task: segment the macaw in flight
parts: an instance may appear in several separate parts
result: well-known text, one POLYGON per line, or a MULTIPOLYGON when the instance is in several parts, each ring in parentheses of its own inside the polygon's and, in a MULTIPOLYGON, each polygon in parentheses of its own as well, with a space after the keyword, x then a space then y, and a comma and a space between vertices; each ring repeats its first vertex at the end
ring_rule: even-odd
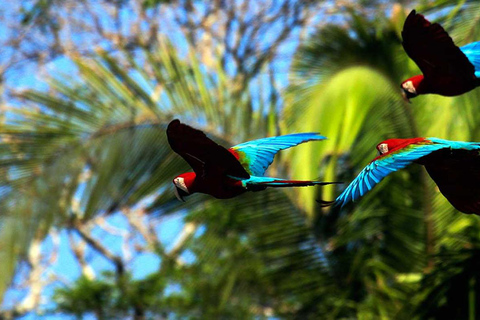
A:
POLYGON ((357 200, 369 191, 386 176, 413 163, 424 165, 429 175, 435 182, 441 192, 456 209, 464 213, 472 213, 480 215, 480 143, 452 141, 435 138, 413 138, 411 139, 391 139, 384 141, 377 145, 379 155, 370 162, 335 200, 331 202, 321 201, 324 206, 333 205, 339 205, 343 206, 350 201, 357 200))
POLYGON ((301 133, 260 139, 243 143, 227 149, 219 145, 210 139, 201 131, 184 124, 178 120, 174 120, 167 126, 167 137, 171 148, 185 160, 192 168, 194 172, 183 173, 173 179, 176 197, 181 201, 185 201, 183 198, 194 193, 204 193, 220 199, 225 199, 237 196, 247 191, 259 191, 271 187, 295 187, 332 184, 336 182, 303 181, 264 177, 263 174, 272 162, 276 153, 281 150, 289 148, 308 141, 321 140, 327 139, 317 133, 301 133))
POLYGON ((437 94, 445 96, 457 96, 469 91, 480 85, 480 42, 474 42, 458 48, 445 30, 437 23, 431 23, 422 15, 413 10, 407 17, 402 31, 403 45, 405 52, 418 66, 423 74, 408 79, 401 83, 402 95, 406 101, 421 94, 437 94))

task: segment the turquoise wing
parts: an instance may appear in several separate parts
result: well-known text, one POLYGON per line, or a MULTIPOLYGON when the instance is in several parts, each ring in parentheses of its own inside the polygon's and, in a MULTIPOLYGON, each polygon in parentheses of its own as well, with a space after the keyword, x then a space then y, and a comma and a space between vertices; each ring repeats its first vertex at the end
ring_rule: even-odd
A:
POLYGON ((406 167, 414 161, 419 159, 435 151, 446 148, 452 148, 451 144, 442 143, 447 140, 443 140, 432 138, 426 138, 432 143, 426 144, 411 144, 406 147, 391 153, 378 157, 365 167, 343 192, 339 195, 335 201, 335 205, 340 205, 342 206, 351 201, 355 201, 371 190, 374 186, 391 173, 406 167), (439 142, 431 141, 435 140, 439 142))
POLYGON ((474 42, 464 46, 459 49, 465 54, 468 59, 473 65, 475 69, 475 76, 480 79, 480 41, 478 42, 474 42))
POLYGON ((251 141, 240 144, 230 148, 229 151, 235 156, 250 175, 257 176, 263 176, 266 170, 272 162, 277 152, 297 145, 308 141, 323 140, 327 138, 317 133, 297 133, 299 134, 294 134, 265 138, 251 141))

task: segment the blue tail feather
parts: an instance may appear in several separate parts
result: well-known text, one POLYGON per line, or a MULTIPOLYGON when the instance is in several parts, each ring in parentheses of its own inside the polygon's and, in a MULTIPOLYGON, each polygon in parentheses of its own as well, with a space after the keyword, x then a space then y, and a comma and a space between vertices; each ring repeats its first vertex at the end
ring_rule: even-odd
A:
POLYGON ((247 188, 255 186, 260 187, 260 186, 267 187, 295 187, 308 186, 319 185, 336 184, 341 182, 328 182, 301 180, 293 180, 281 179, 277 178, 265 177, 252 176, 248 179, 242 180, 242 184, 247 188))

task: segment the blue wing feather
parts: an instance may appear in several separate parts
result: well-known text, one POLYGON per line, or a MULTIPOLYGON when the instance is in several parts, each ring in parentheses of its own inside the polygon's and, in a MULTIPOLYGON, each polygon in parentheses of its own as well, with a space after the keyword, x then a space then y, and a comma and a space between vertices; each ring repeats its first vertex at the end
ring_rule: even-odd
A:
POLYGON ((280 151, 297 145, 309 141, 326 139, 327 138, 317 133, 297 133, 299 134, 294 134, 265 138, 251 141, 240 144, 229 149, 234 154, 244 167, 251 175, 258 176, 263 176, 266 170, 273 161, 276 154, 280 151))
POLYGON ((443 144, 424 144, 422 145, 414 145, 406 150, 404 148, 398 152, 386 155, 385 157, 375 160, 365 167, 336 200, 336 204, 344 205, 350 201, 355 201, 364 195, 374 187, 378 183, 391 173, 406 167, 414 161, 435 151, 438 150, 449 147, 449 145, 443 144))
POLYGON ((480 41, 478 42, 474 42, 464 46, 459 49, 466 55, 466 56, 470 62, 474 65, 475 69, 475 76, 480 79, 480 41))
POLYGON ((391 173, 404 168, 413 162, 435 151, 442 149, 449 148, 453 149, 480 150, 480 144, 476 143, 456 141, 452 141, 435 138, 426 138, 432 143, 426 144, 412 144, 405 148, 379 158, 367 165, 342 193, 335 199, 335 204, 343 206, 350 201, 355 201, 369 191, 384 178, 391 173))

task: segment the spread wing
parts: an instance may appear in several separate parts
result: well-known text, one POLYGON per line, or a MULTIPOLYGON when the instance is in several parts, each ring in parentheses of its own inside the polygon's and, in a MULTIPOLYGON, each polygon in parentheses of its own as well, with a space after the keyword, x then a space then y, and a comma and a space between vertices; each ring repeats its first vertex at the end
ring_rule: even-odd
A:
POLYGON ((281 150, 289 148, 308 141, 317 140, 323 140, 327 138, 317 133, 297 133, 299 134, 294 134, 265 138, 247 142, 234 146, 228 150, 237 158, 249 174, 256 176, 263 176, 266 170, 272 162, 277 152, 281 150))
POLYGON ((419 66, 425 77, 433 78, 445 76, 464 77, 473 77, 475 71, 474 67, 469 61, 463 52, 456 46, 451 38, 445 30, 437 23, 431 23, 420 14, 413 10, 408 16, 404 24, 402 35, 403 40, 402 44, 409 57, 419 66))
POLYGON ((198 177, 204 178, 211 174, 224 174, 240 178, 248 179, 250 177, 237 159, 225 148, 219 145, 210 139, 201 131, 184 124, 178 120, 174 120, 167 126, 167 135, 168 141, 173 151, 174 151, 187 161, 198 177))
POLYGON ((355 201, 372 189, 378 183, 384 178, 391 173, 404 168, 413 162, 438 150, 451 147, 448 145, 429 142, 424 142, 420 144, 411 144, 401 149, 378 157, 365 167, 360 173, 340 195, 335 201, 335 205, 344 205, 350 201, 355 201))
POLYGON ((438 151, 422 159, 429 174, 438 186, 440 191, 455 208, 460 211, 466 213, 472 213, 480 215, 480 155, 479 153, 480 145, 476 144, 477 150, 453 149, 438 151))

